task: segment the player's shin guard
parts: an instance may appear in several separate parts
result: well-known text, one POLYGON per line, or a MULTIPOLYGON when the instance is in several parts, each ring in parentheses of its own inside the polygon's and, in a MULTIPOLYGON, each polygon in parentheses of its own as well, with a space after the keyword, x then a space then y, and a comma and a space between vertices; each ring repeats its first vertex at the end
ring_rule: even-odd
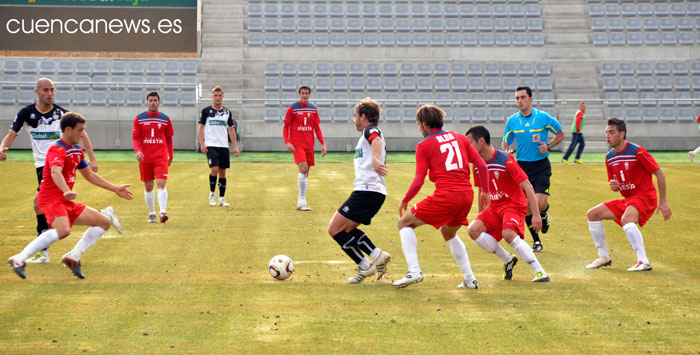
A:
POLYGON ((155 214, 155 194, 153 190, 149 192, 147 190, 144 194, 146 203, 150 214, 155 214))
POLYGON ((162 213, 166 212, 167 206, 168 196, 166 188, 159 188, 158 191, 158 203, 160 208, 160 212, 162 213))
POLYGON ((607 248, 606 241, 606 235, 604 227, 602 221, 588 221, 589 226, 589 230, 593 238, 595 246, 598 250, 598 256, 605 258, 610 258, 609 252, 607 248))
POLYGON ((513 240, 510 244, 519 256, 532 267, 533 271, 537 274, 537 272, 544 272, 544 271, 534 253, 531 249, 523 240, 518 237, 513 240))
POLYGON ((641 232, 638 227, 635 223, 628 223, 623 226, 623 229, 633 248, 637 255, 638 260, 648 264, 650 260, 648 260, 645 252, 645 248, 643 238, 641 232))
POLYGON ((41 213, 43 214, 36 215, 37 225, 37 236, 38 236, 45 231, 49 229, 45 214, 41 213))
POLYGON ((299 195, 298 199, 301 200, 305 200, 306 198, 306 194, 308 182, 308 175, 300 173, 299 172, 298 179, 299 191, 299 195))
POLYGON ((213 194, 215 191, 217 183, 217 177, 216 175, 214 176, 209 175, 209 182, 210 192, 213 194))
POLYGON ((408 271, 412 273, 420 273, 421 269, 419 265, 417 253, 417 240, 414 229, 409 227, 404 227, 398 232, 400 233, 402 249, 408 266, 408 271))
POLYGON ((49 245, 59 240, 58 232, 54 229, 49 229, 44 232, 27 245, 23 250, 15 259, 16 262, 21 263, 38 252, 44 249, 48 248, 49 245))
POLYGON ((349 232, 352 236, 357 237, 358 245, 363 252, 368 255, 371 255, 376 248, 376 247, 366 233, 361 230, 357 228, 349 232))
POLYGON ((497 241, 489 234, 483 231, 478 238, 473 241, 489 253, 492 253, 499 257, 504 263, 510 262, 512 258, 512 254, 509 253, 499 245, 497 241))
POLYGON ((540 240, 540 238, 538 234, 535 230, 532 224, 532 217, 531 215, 527 215, 525 218, 526 224, 530 233, 532 237, 534 242, 539 242, 540 240))
POLYGON ((471 281, 475 279, 470 264, 469 258, 465 246, 459 237, 456 234, 454 237, 446 242, 449 246, 452 254, 457 263, 464 275, 464 279, 467 281, 471 281))
POLYGON ((342 231, 333 236, 333 239, 340 245, 342 249, 355 263, 359 265, 362 261, 364 257, 357 243, 357 238, 346 232, 342 231))
POLYGON ((225 195, 226 187, 226 178, 219 178, 218 186, 219 190, 219 195, 222 199, 225 195))
POLYGON ((100 237, 106 233, 106 230, 98 226, 92 226, 85 231, 82 237, 76 244, 74 248, 70 251, 68 255, 75 261, 79 261, 81 256, 91 247, 98 241, 100 237))

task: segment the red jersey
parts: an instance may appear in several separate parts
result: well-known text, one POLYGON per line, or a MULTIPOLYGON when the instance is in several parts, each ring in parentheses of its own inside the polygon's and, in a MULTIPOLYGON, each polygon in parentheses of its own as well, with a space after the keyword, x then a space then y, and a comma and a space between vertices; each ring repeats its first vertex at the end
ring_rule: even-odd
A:
POLYGON ((606 163, 608 180, 616 179, 620 184, 620 192, 624 198, 628 198, 640 194, 651 194, 656 195, 656 190, 651 177, 652 173, 660 168, 655 160, 646 149, 634 143, 626 142, 624 149, 620 152, 616 152, 614 148, 609 151, 606 156, 606 163))
MULTIPOLYGON (((488 161, 485 162, 487 167, 491 203, 489 207, 495 211, 499 211, 505 208, 516 208, 527 209, 527 199, 523 189, 519 185, 528 179, 528 177, 512 156, 502 151, 495 150, 493 157, 488 161)), ((475 165, 474 170, 475 181, 473 185, 480 187, 480 174, 479 170, 475 165)))
POLYGON ((301 102, 296 102, 288 108, 284 121, 283 132, 284 142, 293 144, 297 148, 308 150, 313 150, 314 144, 314 132, 321 144, 325 144, 320 126, 320 119, 316 106, 310 103, 304 106, 301 102))
POLYGON ((172 124, 170 118, 166 115, 160 112, 153 113, 146 111, 136 116, 134 122, 132 133, 133 139, 133 144, 135 152, 141 151, 144 155, 144 162, 156 162, 171 159, 174 155, 172 137, 174 133, 172 124))
POLYGON ((48 150, 43 171, 43 175, 38 196, 38 199, 43 200, 50 198, 58 198, 65 200, 63 193, 57 186, 51 175, 51 168, 54 166, 61 166, 63 176, 69 188, 72 190, 76 180, 76 175, 77 169, 87 168, 88 164, 84 159, 84 154, 82 148, 78 145, 69 146, 65 141, 59 138, 48 150))

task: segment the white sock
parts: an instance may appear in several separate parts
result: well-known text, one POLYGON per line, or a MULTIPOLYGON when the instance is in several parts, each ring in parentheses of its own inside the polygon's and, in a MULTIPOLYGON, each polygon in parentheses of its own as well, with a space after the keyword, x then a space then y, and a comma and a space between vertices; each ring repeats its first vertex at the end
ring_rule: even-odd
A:
POLYGON ((76 244, 74 248, 69 252, 69 256, 74 260, 79 261, 81 256, 91 247, 98 241, 100 237, 106 233, 106 230, 98 226, 92 226, 86 230, 82 237, 76 244))
POLYGON ((649 262, 646 255, 645 250, 643 239, 641 232, 638 227, 635 223, 628 223, 623 226, 623 229, 627 236, 633 248, 637 255, 638 260, 648 264, 649 262))
POLYGON ((475 241, 478 245, 488 252, 494 254, 500 258, 504 263, 509 263, 512 259, 512 255, 500 246, 496 240, 489 234, 484 231, 475 241))
POLYGON ((155 194, 153 190, 149 192, 145 192, 145 199, 149 213, 150 214, 155 214, 155 194))
POLYGON ((399 231, 401 239, 401 243, 403 252, 408 266, 408 271, 412 273, 420 273, 421 271, 418 260, 417 251, 417 240, 414 229, 409 227, 405 227, 399 231))
POLYGON ((545 272, 536 257, 530 246, 517 236, 510 244, 523 261, 527 262, 532 268, 535 274, 535 276, 537 272, 545 272))
POLYGON ((473 281, 475 278, 472 271, 469 260, 465 245, 463 243, 459 237, 456 234, 454 237, 446 242, 449 246, 452 254, 464 275, 464 279, 468 282, 473 281))
POLYGON ((379 257, 381 253, 381 249, 377 247, 375 247, 370 254, 370 257, 374 260, 376 261, 378 257, 379 257))
POLYGON ((371 267, 371 263, 369 259, 365 256, 363 256, 363 258, 359 264, 359 268, 362 270, 367 270, 371 267))
POLYGON ((18 254, 14 257, 15 261, 19 263, 24 263, 24 261, 38 252, 44 249, 48 248, 49 245, 59 240, 58 232, 54 229, 50 229, 43 232, 26 246, 23 251, 18 254))
POLYGON ((609 252, 607 248, 605 230, 602 221, 588 221, 589 226, 589 230, 593 238, 595 245, 598 250, 598 257, 610 258, 609 252))
POLYGON ((305 200, 306 198, 306 194, 308 182, 308 175, 300 173, 299 172, 298 179, 299 191, 299 195, 298 199, 301 200, 305 200))
POLYGON ((700 146, 698 147, 690 153, 694 156, 698 154, 700 154, 700 146))
POLYGON ((168 196, 166 188, 159 188, 158 191, 158 202, 160 209, 161 214, 166 212, 168 197, 168 196))

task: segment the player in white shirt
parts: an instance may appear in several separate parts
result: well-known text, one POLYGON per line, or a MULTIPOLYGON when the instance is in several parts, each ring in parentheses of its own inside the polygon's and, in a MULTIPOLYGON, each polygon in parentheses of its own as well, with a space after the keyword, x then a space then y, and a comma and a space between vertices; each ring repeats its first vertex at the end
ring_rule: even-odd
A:
POLYGON ((229 137, 233 144, 235 157, 239 157, 239 151, 236 138, 236 127, 230 110, 222 105, 224 95, 223 90, 219 85, 212 89, 212 96, 213 104, 203 109, 201 115, 199 122, 198 134, 201 152, 207 155, 208 164, 211 169, 209 176, 210 193, 209 198, 209 205, 216 206, 215 190, 217 185, 217 177, 218 175, 219 198, 218 205, 224 207, 231 206, 224 199, 226 188, 226 169, 230 168, 229 137))
POLYGON ((391 258, 387 252, 377 248, 367 235, 357 227, 361 224, 369 225, 371 221, 383 204, 387 193, 386 184, 384 178, 387 174, 385 140, 377 125, 382 107, 375 101, 367 98, 358 102, 354 108, 354 124, 356 129, 363 132, 356 147, 354 158, 355 179, 353 183, 355 189, 350 196, 336 212, 329 223, 328 232, 344 251, 358 266, 357 274, 346 281, 351 284, 361 283, 366 277, 377 274, 376 279, 380 280, 386 272, 386 267, 391 258), (363 252, 374 260, 373 265, 363 252))
MULTIPOLYGON (((37 96, 37 102, 21 109, 16 116, 9 131, 0 144, 0 161, 4 161, 7 157, 5 152, 9 150, 22 128, 26 123, 28 135, 30 135, 38 182, 40 186, 47 151, 60 137, 61 133, 60 126, 60 117, 68 111, 53 102, 55 88, 53 82, 47 78, 39 78, 34 91, 37 96)), ((98 171, 97 161, 87 132, 80 143, 84 148, 90 160, 89 166, 94 173, 98 171)), ((39 209, 35 194, 34 206, 37 222, 37 236, 49 228, 44 213, 39 209)), ((44 249, 30 259, 26 260, 27 263, 49 263, 48 249, 44 249)))

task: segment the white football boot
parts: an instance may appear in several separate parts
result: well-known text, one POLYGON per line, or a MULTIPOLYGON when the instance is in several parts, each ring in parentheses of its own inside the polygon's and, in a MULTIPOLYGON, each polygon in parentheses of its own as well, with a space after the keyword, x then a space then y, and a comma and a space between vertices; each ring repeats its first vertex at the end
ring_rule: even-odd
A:
POLYGON ((376 269, 374 265, 371 265, 369 269, 365 270, 363 270, 358 267, 356 275, 353 276, 347 279, 348 284, 357 284, 362 282, 365 278, 373 275, 376 273, 376 269))
POLYGON ((395 287, 399 288, 403 288, 415 283, 419 283, 419 282, 423 281, 423 277, 422 272, 416 273, 407 272, 405 276, 401 279, 397 281, 395 281, 392 285, 395 287))
POLYGON ((610 266, 612 263, 611 258, 607 257, 599 257, 596 259, 591 263, 586 266, 587 269, 594 269, 606 266, 610 266))

